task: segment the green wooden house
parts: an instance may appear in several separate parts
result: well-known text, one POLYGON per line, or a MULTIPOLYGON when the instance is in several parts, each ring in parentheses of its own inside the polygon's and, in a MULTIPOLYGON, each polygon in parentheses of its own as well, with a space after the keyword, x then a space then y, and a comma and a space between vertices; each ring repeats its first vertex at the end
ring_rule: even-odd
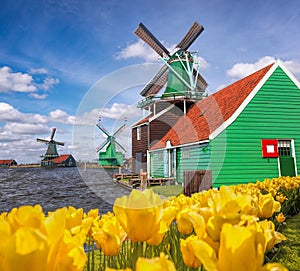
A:
POLYGON ((224 184, 229 185, 233 184, 253 182, 267 178, 282 176, 296 176, 300 167, 300 84, 296 79, 284 66, 281 62, 276 62, 234 83, 198 102, 184 115, 180 119, 166 135, 149 150, 147 170, 151 177, 175 177, 178 183, 183 183, 183 172, 189 170, 207 170, 213 187, 218 187, 224 184))

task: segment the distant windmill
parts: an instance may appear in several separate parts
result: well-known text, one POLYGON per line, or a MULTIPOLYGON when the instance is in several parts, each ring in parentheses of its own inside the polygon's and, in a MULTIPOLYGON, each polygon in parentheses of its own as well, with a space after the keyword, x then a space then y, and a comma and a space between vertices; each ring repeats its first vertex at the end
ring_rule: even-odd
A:
POLYGON ((64 146, 64 144, 65 143, 56 141, 53 139, 56 131, 56 128, 53 128, 52 131, 52 133, 50 137, 50 140, 48 140, 37 138, 38 143, 39 142, 46 143, 48 146, 46 153, 43 157, 43 160, 50 160, 59 156, 57 150, 56 145, 59 145, 64 146))
POLYGON ((105 167, 123 166, 123 156, 122 152, 118 152, 116 149, 116 145, 120 148, 126 153, 126 149, 116 140, 116 136, 122 132, 126 126, 126 124, 124 124, 111 135, 103 126, 100 121, 96 124, 96 125, 107 137, 106 141, 97 148, 96 151, 99 152, 99 164, 105 167), (106 146, 106 151, 100 151, 105 148, 106 146))

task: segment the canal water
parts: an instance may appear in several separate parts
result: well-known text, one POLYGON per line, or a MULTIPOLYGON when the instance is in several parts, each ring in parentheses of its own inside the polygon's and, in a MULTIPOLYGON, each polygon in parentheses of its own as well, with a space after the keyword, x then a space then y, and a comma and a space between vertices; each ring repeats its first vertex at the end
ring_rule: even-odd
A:
POLYGON ((43 208, 44 212, 52 211, 58 208, 66 206, 73 206, 76 208, 83 208, 85 212, 97 207, 100 213, 105 213, 112 210, 112 206, 116 198, 124 195, 128 195, 130 191, 113 182, 112 175, 119 170, 108 170, 97 168, 89 168, 85 171, 77 168, 54 168, 50 169, 40 168, 0 168, 0 212, 9 211, 14 207, 18 207, 24 205, 31 205, 40 204, 43 208))

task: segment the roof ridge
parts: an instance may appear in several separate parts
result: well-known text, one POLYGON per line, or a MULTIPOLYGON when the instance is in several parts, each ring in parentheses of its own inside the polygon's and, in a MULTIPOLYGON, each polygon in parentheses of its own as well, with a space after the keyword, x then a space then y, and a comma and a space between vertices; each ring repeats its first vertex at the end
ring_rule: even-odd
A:
POLYGON ((191 109, 187 112, 186 116, 182 116, 168 133, 150 149, 157 149, 164 148, 166 140, 170 140, 173 146, 181 145, 203 140, 209 139, 211 134, 218 129, 222 130, 225 122, 233 115, 270 70, 275 63, 272 63, 245 77, 240 79, 237 81, 212 94, 193 105, 191 109))

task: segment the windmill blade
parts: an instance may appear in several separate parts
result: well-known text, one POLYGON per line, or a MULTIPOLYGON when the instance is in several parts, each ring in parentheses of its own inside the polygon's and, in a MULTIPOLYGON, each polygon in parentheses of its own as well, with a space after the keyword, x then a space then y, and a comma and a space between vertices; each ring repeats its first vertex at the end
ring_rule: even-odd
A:
POLYGON ((56 128, 53 128, 52 131, 52 133, 50 137, 50 141, 53 140, 56 130, 56 128))
POLYGON ((59 145, 64 146, 64 142, 60 142, 52 140, 54 141, 51 141, 57 145, 59 145))
POLYGON ((98 147, 96 149, 97 153, 98 152, 104 148, 110 141, 108 138, 107 140, 98 147))
POLYGON ((49 141, 50 140, 48 140, 37 138, 37 140, 36 138, 37 142, 47 143, 48 145, 49 141))
MULTIPOLYGON (((196 91, 204 92, 208 85, 208 84, 205 79, 204 79, 200 73, 198 73, 198 75, 196 85, 196 91)), ((194 68, 193 73, 195 77, 197 73, 197 72, 194 68)))
POLYGON ((170 56, 170 53, 154 35, 141 23, 140 23, 137 29, 136 29, 134 33, 144 41, 153 49, 162 57, 164 56, 164 52, 167 56, 170 56))
POLYGON ((146 97, 150 95, 154 95, 158 93, 168 81, 168 69, 167 65, 163 65, 161 69, 158 72, 143 89, 139 94, 145 97, 146 97))
POLYGON ((100 124, 96 124, 96 125, 103 133, 109 137, 110 136, 107 130, 100 124))
POLYGON ((126 126, 126 124, 123 124, 113 135, 114 138, 116 136, 123 131, 126 126))
POLYGON ((196 39, 201 33, 204 29, 204 27, 196 22, 194 22, 194 23, 182 40, 178 43, 177 47, 183 49, 183 50, 187 50, 189 47, 196 39))
POLYGON ((114 143, 118 145, 124 152, 127 152, 127 150, 119 143, 115 140, 114 139, 114 143))

